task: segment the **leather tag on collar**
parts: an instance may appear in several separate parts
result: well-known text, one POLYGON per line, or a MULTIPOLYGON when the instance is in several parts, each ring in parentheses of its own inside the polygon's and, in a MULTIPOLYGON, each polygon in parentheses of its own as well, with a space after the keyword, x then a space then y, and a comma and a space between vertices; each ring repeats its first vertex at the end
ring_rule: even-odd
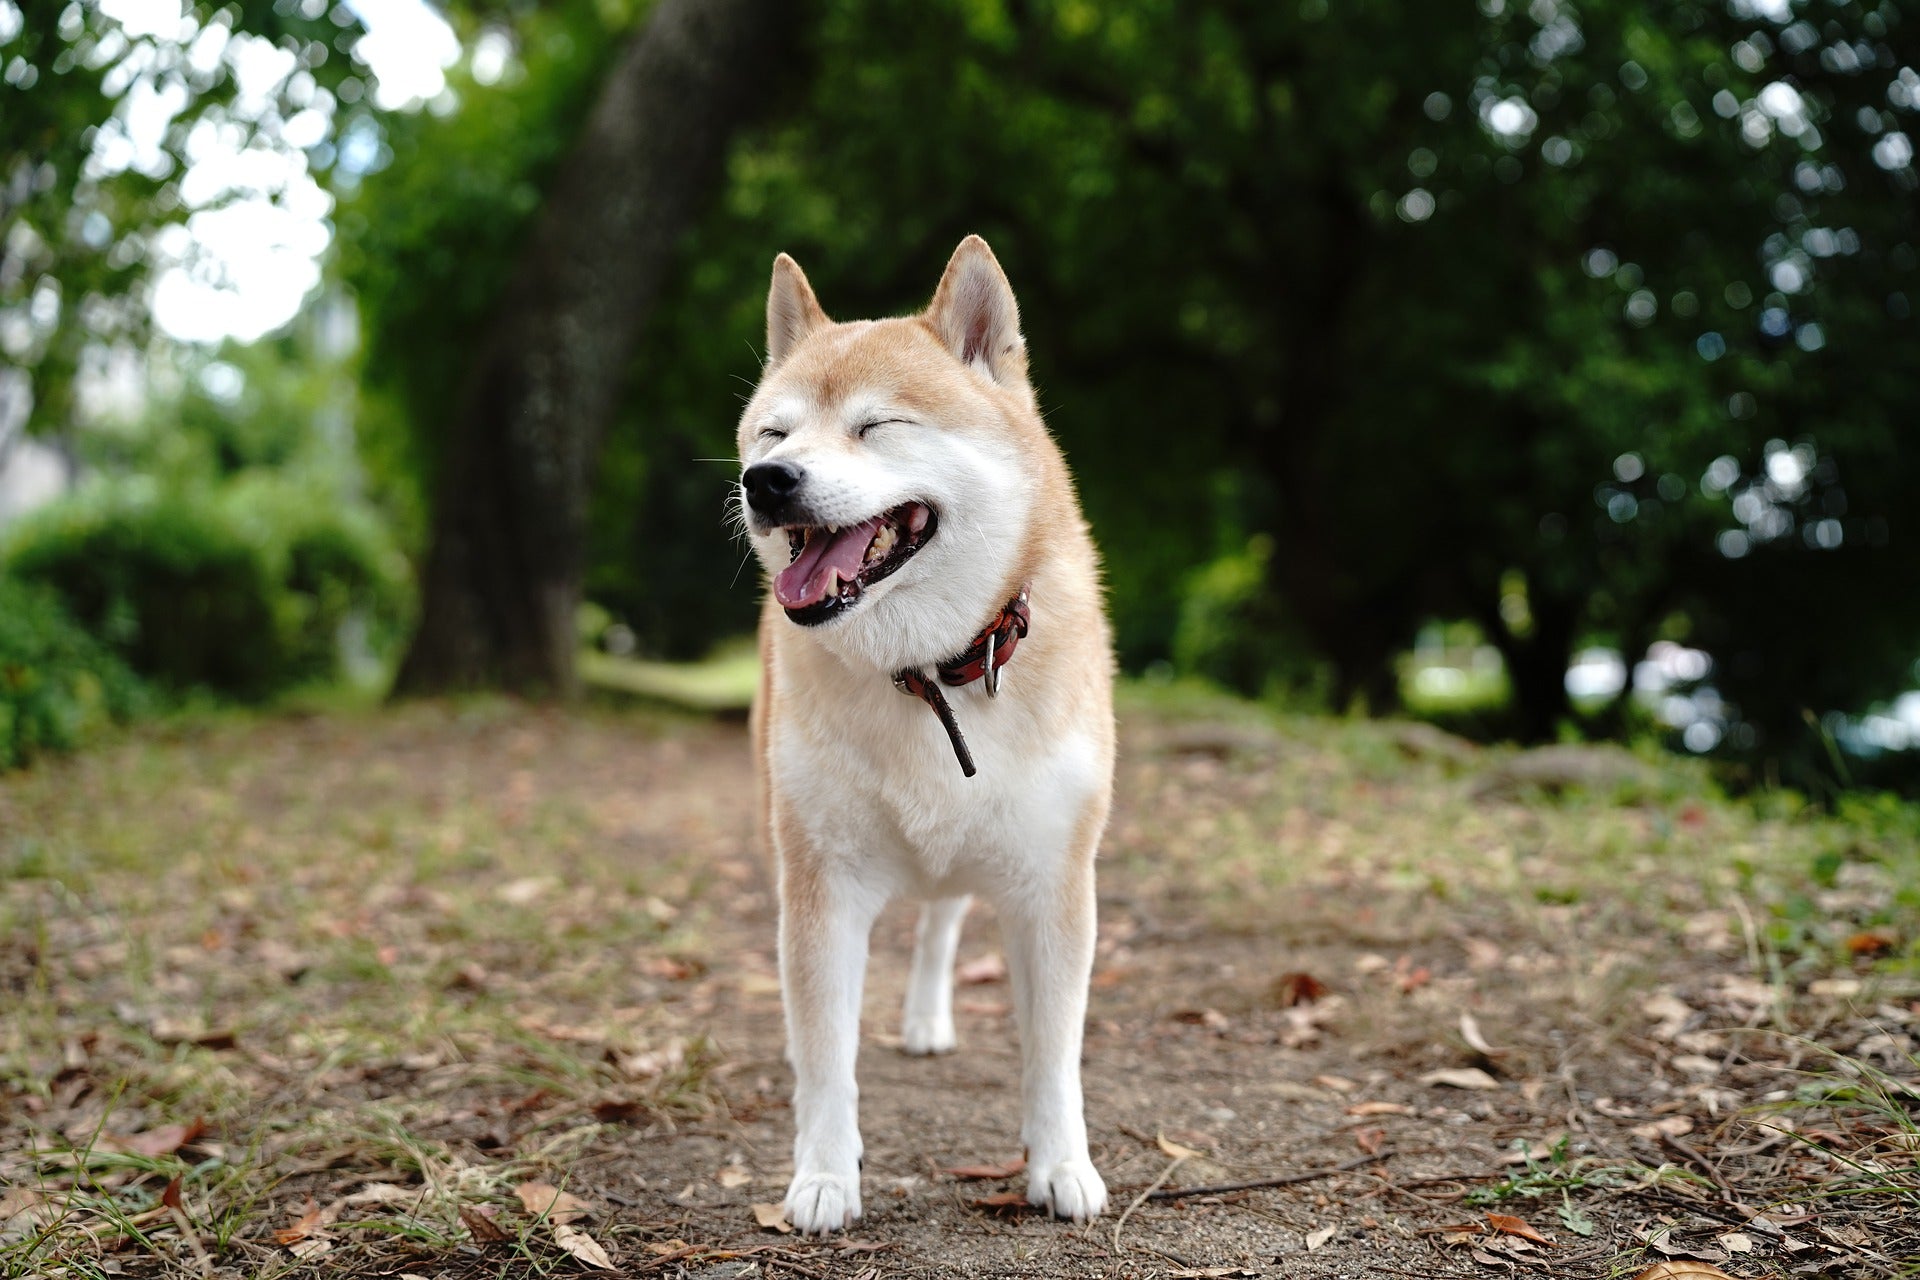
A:
MULTIPOLYGON (((965 650, 937 666, 939 681, 954 688, 985 679, 990 696, 997 696, 1000 670, 1012 657, 1020 640, 1030 634, 1030 583, 1019 592, 965 650)), ((938 686, 919 669, 907 668, 894 674, 895 688, 921 699, 933 710, 947 733, 964 775, 972 778, 978 772, 952 708, 938 686)))

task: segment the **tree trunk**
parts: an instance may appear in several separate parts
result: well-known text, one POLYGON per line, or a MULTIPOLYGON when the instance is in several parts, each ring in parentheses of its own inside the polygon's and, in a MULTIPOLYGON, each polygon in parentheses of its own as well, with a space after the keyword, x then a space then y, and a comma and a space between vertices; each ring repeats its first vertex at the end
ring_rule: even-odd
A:
POLYGON ((564 697, 576 690, 574 617, 582 589, 585 523, 599 441, 620 400, 631 353, 681 238, 720 181, 727 148, 736 131, 771 100, 783 72, 795 68, 802 6, 787 0, 661 0, 615 65, 536 222, 462 389, 443 455, 423 580, 421 622, 395 683, 397 695, 482 687, 564 697))
POLYGON ((1483 618, 1505 662, 1511 684, 1517 736, 1523 742, 1550 742, 1557 737, 1560 724, 1571 715, 1571 703, 1566 687, 1566 675, 1571 656, 1577 621, 1577 607, 1573 602, 1545 596, 1532 600, 1533 630, 1524 641, 1512 636, 1495 610, 1483 618))

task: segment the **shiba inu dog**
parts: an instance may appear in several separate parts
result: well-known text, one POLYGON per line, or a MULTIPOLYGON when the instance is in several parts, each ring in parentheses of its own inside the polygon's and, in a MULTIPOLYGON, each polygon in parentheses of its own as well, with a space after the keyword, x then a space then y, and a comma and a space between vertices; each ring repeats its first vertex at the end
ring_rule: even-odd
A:
POLYGON ((957 248, 926 311, 909 317, 835 324, 823 311, 799 265, 783 254, 775 261, 767 310, 767 366, 739 424, 740 496, 747 533, 772 582, 759 629, 763 676, 752 722, 763 818, 779 868, 781 973, 794 1086, 795 1171, 784 1205, 790 1223, 808 1234, 844 1229, 861 1215, 856 1054, 869 933, 879 911, 897 896, 923 900, 903 1011, 902 1044, 913 1055, 953 1050, 952 967, 970 896, 983 894, 998 910, 1023 1056, 1022 1095, 1030 1202, 1080 1221, 1101 1213, 1108 1193, 1088 1154, 1079 1066, 1088 982, 1095 945, 1094 855, 1108 815, 1114 754, 1111 649, 1093 548, 1064 459, 1038 414, 1012 289, 986 242, 971 236, 957 248))

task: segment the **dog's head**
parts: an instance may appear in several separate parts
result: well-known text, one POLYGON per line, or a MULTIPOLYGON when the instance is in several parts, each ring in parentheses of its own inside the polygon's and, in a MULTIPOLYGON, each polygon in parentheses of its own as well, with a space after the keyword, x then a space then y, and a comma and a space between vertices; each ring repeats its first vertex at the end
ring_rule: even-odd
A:
POLYGON ((1013 291, 986 242, 972 235, 957 248, 926 311, 913 317, 841 323, 828 319, 800 267, 783 253, 774 263, 767 313, 767 364, 739 425, 740 498, 746 531, 772 579, 773 597, 789 619, 849 658, 886 670, 934 662, 954 654, 1018 589, 1026 566, 1034 496, 1051 449, 1035 409, 1013 291))

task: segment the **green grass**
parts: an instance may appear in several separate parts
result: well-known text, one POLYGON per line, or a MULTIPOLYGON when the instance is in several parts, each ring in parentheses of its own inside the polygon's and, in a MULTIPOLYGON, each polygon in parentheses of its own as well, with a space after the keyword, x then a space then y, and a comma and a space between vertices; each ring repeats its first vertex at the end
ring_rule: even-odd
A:
POLYGON ((596 692, 631 696, 699 712, 745 712, 757 691, 759 668, 757 652, 749 645, 726 650, 701 663, 664 663, 617 657, 594 650, 585 650, 577 657, 581 682, 596 692))

